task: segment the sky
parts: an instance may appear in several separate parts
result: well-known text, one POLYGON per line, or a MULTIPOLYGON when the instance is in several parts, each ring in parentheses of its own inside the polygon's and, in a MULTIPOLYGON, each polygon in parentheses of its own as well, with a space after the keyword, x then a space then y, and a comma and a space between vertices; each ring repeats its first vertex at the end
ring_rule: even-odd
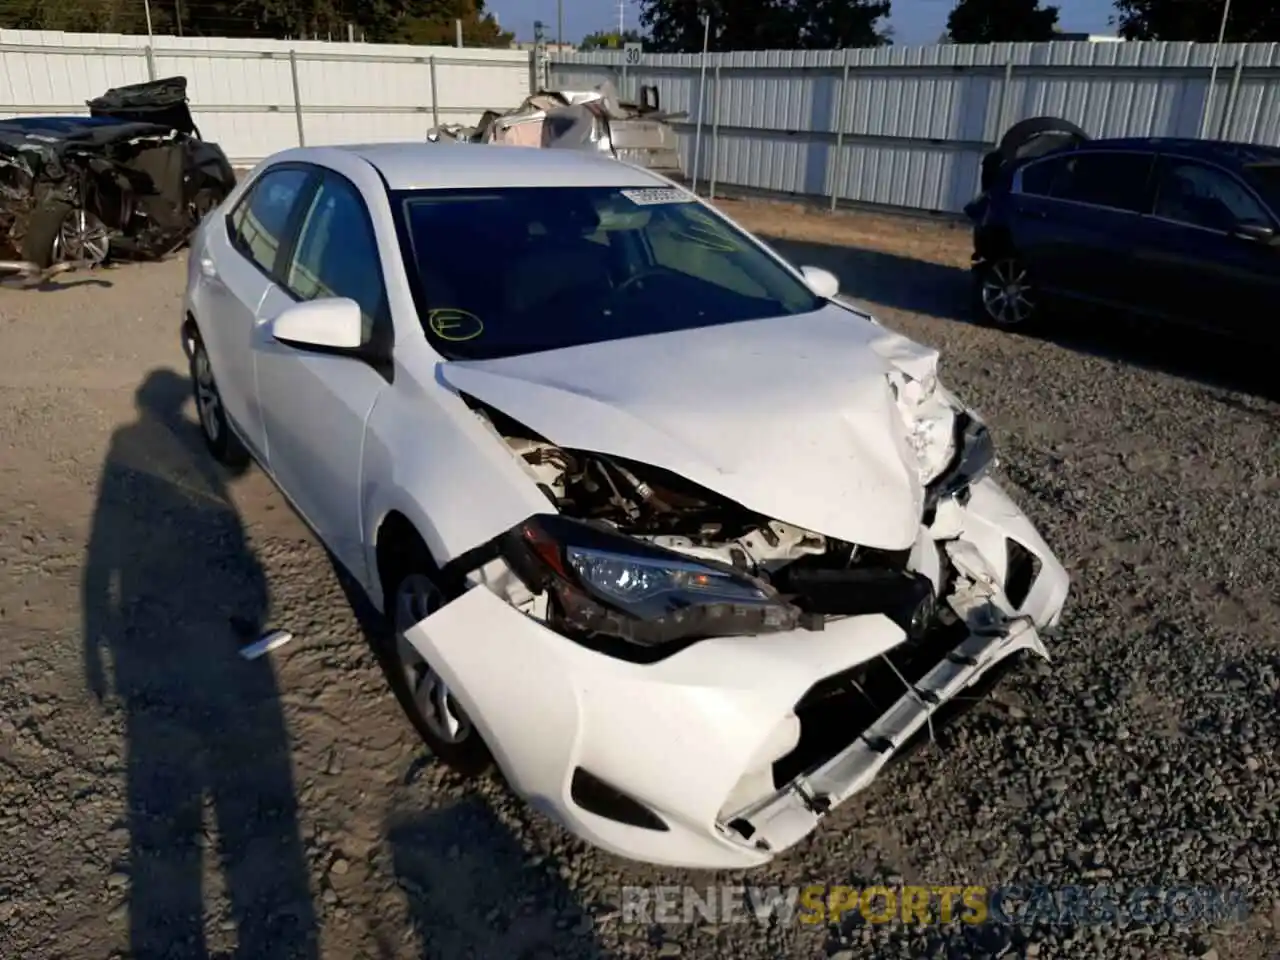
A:
MULTIPOLYGON (((894 42, 900 45, 933 44, 945 28, 946 18, 955 0, 893 0, 893 14, 889 22, 894 27, 894 42)), ((486 10, 497 15, 504 29, 515 31, 518 40, 533 40, 533 21, 541 19, 546 26, 547 40, 557 40, 557 0, 485 0, 486 10)), ((619 0, 563 0, 565 42, 578 42, 584 35, 600 30, 616 29, 619 15, 619 0)), ((1108 19, 1115 11, 1111 0, 1059 0, 1060 14, 1059 25, 1064 31, 1113 34, 1115 29, 1107 24, 1108 19)), ((623 0, 625 7, 625 23, 628 28, 638 28, 638 4, 631 0, 623 0)))

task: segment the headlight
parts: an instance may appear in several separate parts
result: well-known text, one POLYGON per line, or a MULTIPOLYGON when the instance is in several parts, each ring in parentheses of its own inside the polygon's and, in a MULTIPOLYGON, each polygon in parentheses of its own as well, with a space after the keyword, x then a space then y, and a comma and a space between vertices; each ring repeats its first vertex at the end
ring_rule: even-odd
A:
POLYGON ((602 634, 649 648, 698 637, 746 635, 795 629, 803 618, 800 609, 784 601, 769 584, 727 566, 691 559, 597 526, 549 514, 526 521, 502 539, 501 551, 513 569, 534 592, 549 592, 555 600, 555 625, 586 634, 602 634))

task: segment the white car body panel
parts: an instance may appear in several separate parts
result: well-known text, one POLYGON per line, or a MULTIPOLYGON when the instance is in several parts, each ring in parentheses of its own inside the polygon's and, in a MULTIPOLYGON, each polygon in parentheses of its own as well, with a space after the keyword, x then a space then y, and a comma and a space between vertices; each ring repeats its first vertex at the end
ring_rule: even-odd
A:
POLYGON ((885 331, 838 306, 831 304, 816 313, 696 329, 482 362, 447 363, 440 373, 449 384, 501 410, 560 446, 605 453, 665 468, 766 516, 848 541, 886 550, 908 549, 916 539, 923 494, 885 377, 889 365, 873 347, 885 331))
POLYGON ((644 859, 676 866, 728 868, 756 865, 770 858, 719 834, 714 828, 717 812, 755 752, 805 691, 821 678, 866 660, 901 642, 902 632, 882 616, 851 618, 820 634, 804 632, 703 641, 655 665, 634 665, 591 652, 517 612, 484 587, 476 587, 410 631, 409 639, 445 676, 494 749, 511 786, 534 805, 593 842, 623 856, 636 857, 636 830, 577 809, 569 798, 571 771, 580 765, 658 811, 672 826, 666 834, 647 831, 644 859))
MULTIPOLYGON (((945 700, 1016 649, 1047 656, 1039 634, 1057 625, 1069 586, 1065 571, 1022 512, 989 477, 970 486, 966 502, 944 498, 928 526, 921 520, 925 493, 890 379, 902 373, 915 384, 936 383, 937 354, 836 301, 810 314, 616 341, 489 361, 445 361, 424 337, 400 249, 387 189, 507 186, 674 186, 659 176, 590 153, 415 144, 290 150, 264 161, 203 226, 194 243, 185 309, 200 329, 235 428, 288 499, 379 608, 386 606, 377 566, 378 530, 393 511, 413 526, 439 566, 451 563, 531 517, 556 511, 506 440, 465 402, 465 393, 560 445, 663 468, 753 511, 826 537, 910 554, 910 568, 943 589, 945 566, 962 582, 946 600, 972 631, 964 664, 945 659, 918 684, 945 700), (223 216, 265 168, 289 160, 338 171, 358 188, 373 226, 393 325, 393 370, 379 370, 359 359, 297 349, 272 339, 271 322, 295 300, 239 256, 227 241, 223 216), (1010 538, 1039 560, 1039 571, 1018 608, 1004 595, 1010 538), (242 266, 264 285, 227 302, 242 266)), ((623 856, 677 866, 731 868, 763 864, 813 830, 822 816, 801 793, 822 792, 833 807, 867 784, 911 731, 927 725, 938 707, 909 690, 869 730, 894 742, 891 749, 868 752, 866 737, 779 790, 769 778, 770 765, 796 745, 796 703, 818 682, 879 658, 904 642, 904 630, 882 614, 830 618, 823 628, 700 641, 656 663, 636 664, 589 649, 551 629, 503 585, 514 577, 499 559, 469 574, 470 589, 407 631, 407 638, 443 677, 482 734, 514 789, 579 836, 623 856), (666 832, 630 826, 584 810, 570 794, 578 766, 648 807, 668 824, 666 832), (727 825, 737 818, 756 830, 750 842, 727 825)))
MULTIPOLYGON (((733 813, 750 818, 771 849, 763 851, 724 830, 722 808, 761 744, 782 723, 805 691, 822 679, 873 659, 903 641, 902 631, 883 616, 849 617, 816 633, 800 630, 763 636, 705 640, 654 665, 633 665, 585 649, 518 612, 481 585, 410 630, 407 637, 444 676, 497 753, 501 767, 517 793, 580 836, 621 856, 683 867, 714 869, 751 867, 766 862, 810 833, 823 817, 808 810, 793 787, 781 789, 766 801, 733 813), (576 807, 569 797, 570 777, 579 765, 656 810, 672 827, 666 834, 623 827, 576 807)), ((993 582, 1002 577, 981 546, 991 540, 1014 537, 1042 561, 1041 573, 1020 609, 1013 609, 993 585, 990 599, 1013 619, 1012 628, 1002 634, 976 633, 960 649, 982 659, 964 671, 945 659, 920 687, 940 692, 938 705, 925 705, 907 691, 881 723, 897 748, 945 702, 1004 658, 1024 648, 1047 658, 1038 630, 1052 626, 1067 594, 1067 574, 1016 506, 993 480, 976 484, 958 544, 970 546, 993 582)), ((833 807, 866 786, 894 752, 876 752, 861 738, 810 776, 806 786, 828 793, 833 807)))

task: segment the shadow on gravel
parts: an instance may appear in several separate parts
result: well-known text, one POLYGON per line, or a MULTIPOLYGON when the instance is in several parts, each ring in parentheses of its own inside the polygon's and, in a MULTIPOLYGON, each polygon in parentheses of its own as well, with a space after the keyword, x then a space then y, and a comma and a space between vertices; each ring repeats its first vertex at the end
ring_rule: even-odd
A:
MULTIPOLYGON (((1060 308, 1043 329, 1033 334, 1004 334, 1008 336, 1032 336, 1079 352, 1200 382, 1208 386, 1238 391, 1280 401, 1280 379, 1274 375, 1279 353, 1171 325, 1155 324, 1101 309, 1060 308)), ((840 279, 842 292, 858 302, 942 318, 970 322, 972 315, 972 281, 968 270, 865 249, 763 236, 764 240, 794 264, 819 266, 832 272, 840 279)))
POLYGON ((422 960, 556 960, 563 957, 599 960, 607 956, 593 936, 590 920, 549 864, 526 865, 524 851, 481 799, 469 798, 449 807, 392 825, 388 835, 397 882, 408 898, 410 916, 422 950, 422 960))
POLYGON ((109 289, 114 287, 113 282, 92 278, 75 280, 51 279, 36 283, 21 283, 11 280, 0 280, 0 290, 30 291, 41 292, 58 292, 84 286, 92 286, 109 289))
POLYGON ((128 862, 119 866, 127 902, 132 957, 207 957, 206 922, 238 940, 238 955, 255 958, 316 957, 317 930, 297 812, 287 735, 271 660, 243 661, 237 644, 264 622, 268 604, 267 584, 227 495, 224 477, 202 446, 198 431, 181 413, 190 391, 188 379, 165 369, 151 372, 136 394, 137 420, 113 434, 100 481, 84 572, 82 604, 86 680, 93 694, 124 714, 127 779, 126 824, 131 836, 128 862), (228 903, 206 902, 202 887, 208 858, 217 858, 228 903))

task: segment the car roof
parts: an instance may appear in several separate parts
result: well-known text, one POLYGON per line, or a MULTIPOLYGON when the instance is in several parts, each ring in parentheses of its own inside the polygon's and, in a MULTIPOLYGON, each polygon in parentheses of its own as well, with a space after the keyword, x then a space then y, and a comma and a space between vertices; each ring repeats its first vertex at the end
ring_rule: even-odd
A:
POLYGON ((1079 149, 1116 149, 1176 153, 1183 156, 1228 163, 1247 164, 1280 162, 1280 148, 1261 145, 1188 138, 1113 138, 1086 141, 1080 145, 1079 149))
POLYGON ((336 148, 359 156, 377 168, 391 190, 509 187, 642 187, 665 186, 664 180, 650 173, 593 151, 561 149, 546 149, 505 145, 435 142, 411 142, 347 145, 336 148))

